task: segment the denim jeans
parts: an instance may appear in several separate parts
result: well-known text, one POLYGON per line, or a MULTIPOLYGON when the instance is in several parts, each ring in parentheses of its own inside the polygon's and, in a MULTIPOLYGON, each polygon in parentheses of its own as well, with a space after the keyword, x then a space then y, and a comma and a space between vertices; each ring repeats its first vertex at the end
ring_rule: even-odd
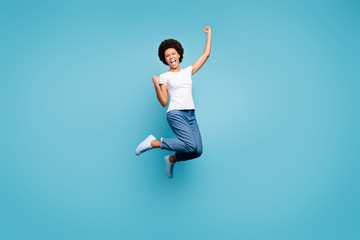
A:
POLYGON ((199 157, 202 153, 203 149, 202 145, 202 141, 198 125, 196 119, 195 114, 195 110, 172 110, 167 113, 167 120, 172 130, 177 137, 178 138, 160 138, 160 147, 167 150, 176 151, 175 155, 176 161, 183 161, 193 159, 199 157))

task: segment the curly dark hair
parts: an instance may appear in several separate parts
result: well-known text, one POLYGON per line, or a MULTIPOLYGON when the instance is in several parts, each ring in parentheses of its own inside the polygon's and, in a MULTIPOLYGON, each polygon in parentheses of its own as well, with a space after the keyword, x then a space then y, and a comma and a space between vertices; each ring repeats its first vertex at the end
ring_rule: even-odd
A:
POLYGON ((167 39, 163 41, 162 41, 159 47, 158 54, 159 57, 162 62, 166 65, 168 65, 165 59, 165 51, 170 48, 174 48, 179 54, 180 55, 179 62, 180 63, 182 62, 184 50, 181 44, 181 43, 176 40, 172 39, 167 39))

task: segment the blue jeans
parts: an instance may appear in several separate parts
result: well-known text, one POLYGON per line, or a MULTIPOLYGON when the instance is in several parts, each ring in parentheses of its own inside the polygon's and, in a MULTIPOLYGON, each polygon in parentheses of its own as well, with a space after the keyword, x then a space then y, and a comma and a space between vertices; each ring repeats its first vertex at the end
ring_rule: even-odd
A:
POLYGON ((198 125, 196 119, 195 114, 195 110, 172 110, 167 113, 167 120, 172 130, 177 137, 178 138, 160 138, 160 147, 167 150, 176 151, 175 155, 176 161, 184 161, 192 159, 199 157, 202 153, 203 149, 202 145, 202 141, 198 125))

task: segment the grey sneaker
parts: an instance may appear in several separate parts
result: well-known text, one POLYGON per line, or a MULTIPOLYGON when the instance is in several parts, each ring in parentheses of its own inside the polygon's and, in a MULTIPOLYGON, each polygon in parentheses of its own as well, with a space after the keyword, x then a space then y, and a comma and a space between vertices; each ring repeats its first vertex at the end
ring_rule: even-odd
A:
POLYGON ((137 155, 141 155, 140 154, 149 150, 153 148, 151 145, 151 142, 156 139, 153 135, 149 135, 144 141, 140 143, 136 149, 136 150, 135 154, 137 155))
POLYGON ((173 176, 173 168, 175 163, 170 162, 169 159, 170 155, 166 155, 164 159, 165 161, 166 169, 166 173, 169 178, 172 178, 173 176))

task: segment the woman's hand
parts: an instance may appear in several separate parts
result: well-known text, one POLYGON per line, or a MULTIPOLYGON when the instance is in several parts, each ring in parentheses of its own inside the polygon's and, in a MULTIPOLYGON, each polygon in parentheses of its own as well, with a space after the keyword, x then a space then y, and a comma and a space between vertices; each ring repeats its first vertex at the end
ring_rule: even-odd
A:
POLYGON ((211 49, 211 30, 210 26, 207 26, 203 29, 206 34, 207 32, 207 39, 205 47, 204 52, 192 66, 192 75, 196 73, 203 65, 206 62, 210 55, 211 49))
POLYGON ((152 79, 155 86, 159 86, 159 84, 160 80, 159 77, 155 76, 153 76, 152 79))
POLYGON ((210 26, 205 26, 207 27, 203 27, 205 28, 203 29, 205 33, 210 34, 211 34, 211 30, 210 26))
POLYGON ((161 87, 159 86, 160 82, 160 78, 157 76, 153 76, 152 78, 154 85, 157 97, 162 106, 165 107, 167 106, 168 101, 167 86, 163 84, 162 83, 161 87))

